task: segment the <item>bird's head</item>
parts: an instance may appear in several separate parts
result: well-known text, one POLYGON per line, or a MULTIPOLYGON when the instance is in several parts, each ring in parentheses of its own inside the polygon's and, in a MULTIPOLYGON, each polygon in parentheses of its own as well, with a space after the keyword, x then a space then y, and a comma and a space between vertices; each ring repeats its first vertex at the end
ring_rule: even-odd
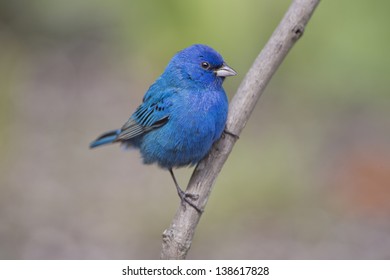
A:
POLYGON ((176 79, 181 83, 192 84, 198 87, 221 87, 225 77, 229 76, 233 76, 237 74, 234 70, 225 63, 221 55, 209 46, 198 44, 189 47, 179 52, 173 57, 165 72, 169 72, 175 76, 170 78, 176 79))

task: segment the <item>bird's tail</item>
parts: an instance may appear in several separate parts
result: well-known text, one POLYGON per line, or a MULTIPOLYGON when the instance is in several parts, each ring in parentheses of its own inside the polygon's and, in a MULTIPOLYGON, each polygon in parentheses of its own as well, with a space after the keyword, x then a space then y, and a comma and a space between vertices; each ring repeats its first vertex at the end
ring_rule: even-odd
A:
POLYGON ((113 130, 105 133, 98 137, 97 139, 90 143, 89 147, 92 148, 94 148, 99 146, 113 143, 116 139, 119 134, 120 134, 121 130, 120 129, 118 130, 113 130))

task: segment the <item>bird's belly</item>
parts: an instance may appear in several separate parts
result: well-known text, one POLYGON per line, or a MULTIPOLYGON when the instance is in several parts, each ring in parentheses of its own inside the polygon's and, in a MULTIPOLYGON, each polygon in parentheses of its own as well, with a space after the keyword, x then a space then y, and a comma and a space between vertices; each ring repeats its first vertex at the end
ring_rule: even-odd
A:
POLYGON ((193 165, 200 161, 207 153, 210 149, 213 143, 215 135, 215 125, 201 123, 201 125, 189 122, 180 125, 172 121, 162 127, 151 132, 144 136, 143 142, 140 148, 145 164, 156 163, 164 168, 169 168, 193 165))

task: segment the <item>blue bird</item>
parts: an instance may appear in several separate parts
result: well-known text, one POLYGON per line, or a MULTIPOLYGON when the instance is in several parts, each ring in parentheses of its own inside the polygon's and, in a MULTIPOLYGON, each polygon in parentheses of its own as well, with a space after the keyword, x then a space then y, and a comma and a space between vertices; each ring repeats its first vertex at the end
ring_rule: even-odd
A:
POLYGON ((238 74, 225 63, 221 55, 209 46, 197 44, 178 52, 171 60, 163 73, 150 87, 144 96, 142 103, 120 129, 110 131, 103 134, 90 144, 90 148, 112 143, 120 143, 126 147, 134 147, 139 149, 145 164, 157 164, 164 169, 169 170, 182 203, 186 202, 200 212, 201 210, 190 200, 197 200, 196 196, 185 192, 179 187, 172 169, 180 167, 196 165, 211 149, 213 143, 220 138, 224 130, 228 109, 228 100, 222 85, 225 77, 238 74))

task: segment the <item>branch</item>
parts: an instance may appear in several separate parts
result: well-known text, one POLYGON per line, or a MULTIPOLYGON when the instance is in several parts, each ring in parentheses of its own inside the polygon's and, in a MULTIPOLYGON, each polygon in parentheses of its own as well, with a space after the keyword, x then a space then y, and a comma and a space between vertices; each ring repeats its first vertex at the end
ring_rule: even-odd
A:
MULTIPOLYGON (((306 25, 320 0, 294 0, 279 25, 274 32, 266 45, 254 62, 239 87, 234 97, 230 103, 228 119, 227 118, 226 129, 229 133, 224 134, 219 141, 215 143, 209 153, 197 166, 194 171, 190 180, 186 191, 200 196, 196 202, 200 209, 204 209, 206 205, 214 183, 230 153, 237 139, 234 135, 239 135, 245 126, 247 121, 257 102, 271 78, 289 51, 295 43, 302 35, 306 25)), ((196 227, 202 215, 192 207, 180 205, 173 219, 169 228, 164 231, 161 255, 161 259, 185 259, 193 238, 196 227)))

